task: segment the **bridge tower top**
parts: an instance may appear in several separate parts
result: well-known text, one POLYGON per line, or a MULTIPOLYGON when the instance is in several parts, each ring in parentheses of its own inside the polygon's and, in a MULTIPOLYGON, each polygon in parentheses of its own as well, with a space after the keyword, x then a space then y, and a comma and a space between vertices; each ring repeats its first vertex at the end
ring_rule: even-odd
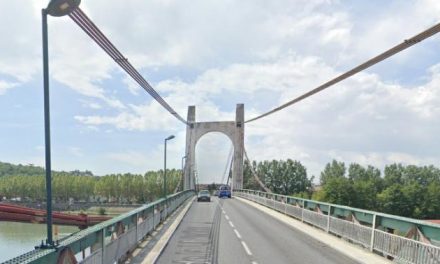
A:
POLYGON ((199 139, 204 135, 211 132, 217 132, 222 133, 230 139, 234 148, 232 171, 232 189, 242 189, 243 185, 243 166, 244 144, 244 104, 236 104, 236 116, 235 121, 224 121, 202 122, 196 122, 196 111, 195 106, 189 106, 188 111, 187 120, 188 124, 186 134, 186 158, 184 180, 184 189, 193 189, 195 186, 194 178, 195 162, 195 148, 199 139))

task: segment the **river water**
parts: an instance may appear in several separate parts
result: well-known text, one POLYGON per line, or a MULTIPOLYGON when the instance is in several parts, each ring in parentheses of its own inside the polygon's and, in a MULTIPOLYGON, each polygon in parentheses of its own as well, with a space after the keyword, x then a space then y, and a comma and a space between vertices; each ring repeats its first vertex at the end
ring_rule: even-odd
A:
MULTIPOLYGON (((4 222, 0 222, 0 263, 29 251, 33 250, 35 246, 41 243, 41 240, 45 240, 47 235, 46 232, 46 224, 30 224, 24 223, 4 222)), ((65 226, 57 226, 53 231, 58 231, 58 235, 54 235, 54 240, 60 239, 79 230, 77 227, 65 226)))

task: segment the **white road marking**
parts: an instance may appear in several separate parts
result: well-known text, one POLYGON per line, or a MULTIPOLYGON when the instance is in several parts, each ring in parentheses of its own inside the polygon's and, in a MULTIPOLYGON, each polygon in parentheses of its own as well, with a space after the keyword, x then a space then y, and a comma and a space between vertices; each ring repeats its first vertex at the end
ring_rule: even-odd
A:
POLYGON ((241 243, 245 250, 248 255, 252 255, 252 253, 244 241, 241 241, 241 243))
MULTIPOLYGON (((229 224, 233 229, 233 230, 237 237, 240 241, 243 247, 247 254, 247 255, 252 256, 252 253, 246 243, 242 240, 242 236, 241 235, 235 227, 234 225, 227 214, 226 213, 224 209, 220 206, 221 209, 223 214, 225 215, 226 221, 227 219, 229 224)), ((251 264, 259 264, 255 261, 252 261, 251 264)))
POLYGON ((235 229, 234 230, 234 231, 236 235, 239 239, 243 239, 242 238, 239 232, 235 229))

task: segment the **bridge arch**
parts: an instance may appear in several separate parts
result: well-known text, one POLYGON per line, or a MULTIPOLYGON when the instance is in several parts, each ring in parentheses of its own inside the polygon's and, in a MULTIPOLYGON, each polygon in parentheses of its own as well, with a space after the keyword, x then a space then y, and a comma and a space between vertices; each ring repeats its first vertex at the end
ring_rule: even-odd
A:
MULTIPOLYGON (((232 162, 231 160, 234 148, 230 137, 221 132, 215 131, 211 131, 201 135, 195 146, 195 155, 197 175, 200 184, 221 183, 225 184, 227 180, 226 176, 230 176, 229 171, 232 162)), ((230 184, 233 181, 229 181, 230 184)))
POLYGON ((200 138, 209 133, 216 132, 226 135, 232 142, 234 150, 232 170, 232 189, 242 189, 243 183, 243 164, 244 142, 244 104, 237 104, 236 109, 236 121, 202 122, 195 122, 195 106, 189 106, 188 111, 187 122, 190 124, 187 126, 186 141, 186 156, 184 180, 184 189, 193 189, 195 186, 194 178, 195 168, 195 148, 200 138))

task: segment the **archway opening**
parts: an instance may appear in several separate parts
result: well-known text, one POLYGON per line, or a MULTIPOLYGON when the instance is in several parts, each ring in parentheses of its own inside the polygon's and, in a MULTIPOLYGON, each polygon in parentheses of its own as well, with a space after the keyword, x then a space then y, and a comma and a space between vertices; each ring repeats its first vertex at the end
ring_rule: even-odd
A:
POLYGON ((231 159, 233 155, 233 145, 228 136, 218 132, 211 132, 202 136, 197 142, 195 152, 195 157, 197 172, 198 184, 210 184, 214 183, 219 184, 226 184, 231 165, 231 159))

